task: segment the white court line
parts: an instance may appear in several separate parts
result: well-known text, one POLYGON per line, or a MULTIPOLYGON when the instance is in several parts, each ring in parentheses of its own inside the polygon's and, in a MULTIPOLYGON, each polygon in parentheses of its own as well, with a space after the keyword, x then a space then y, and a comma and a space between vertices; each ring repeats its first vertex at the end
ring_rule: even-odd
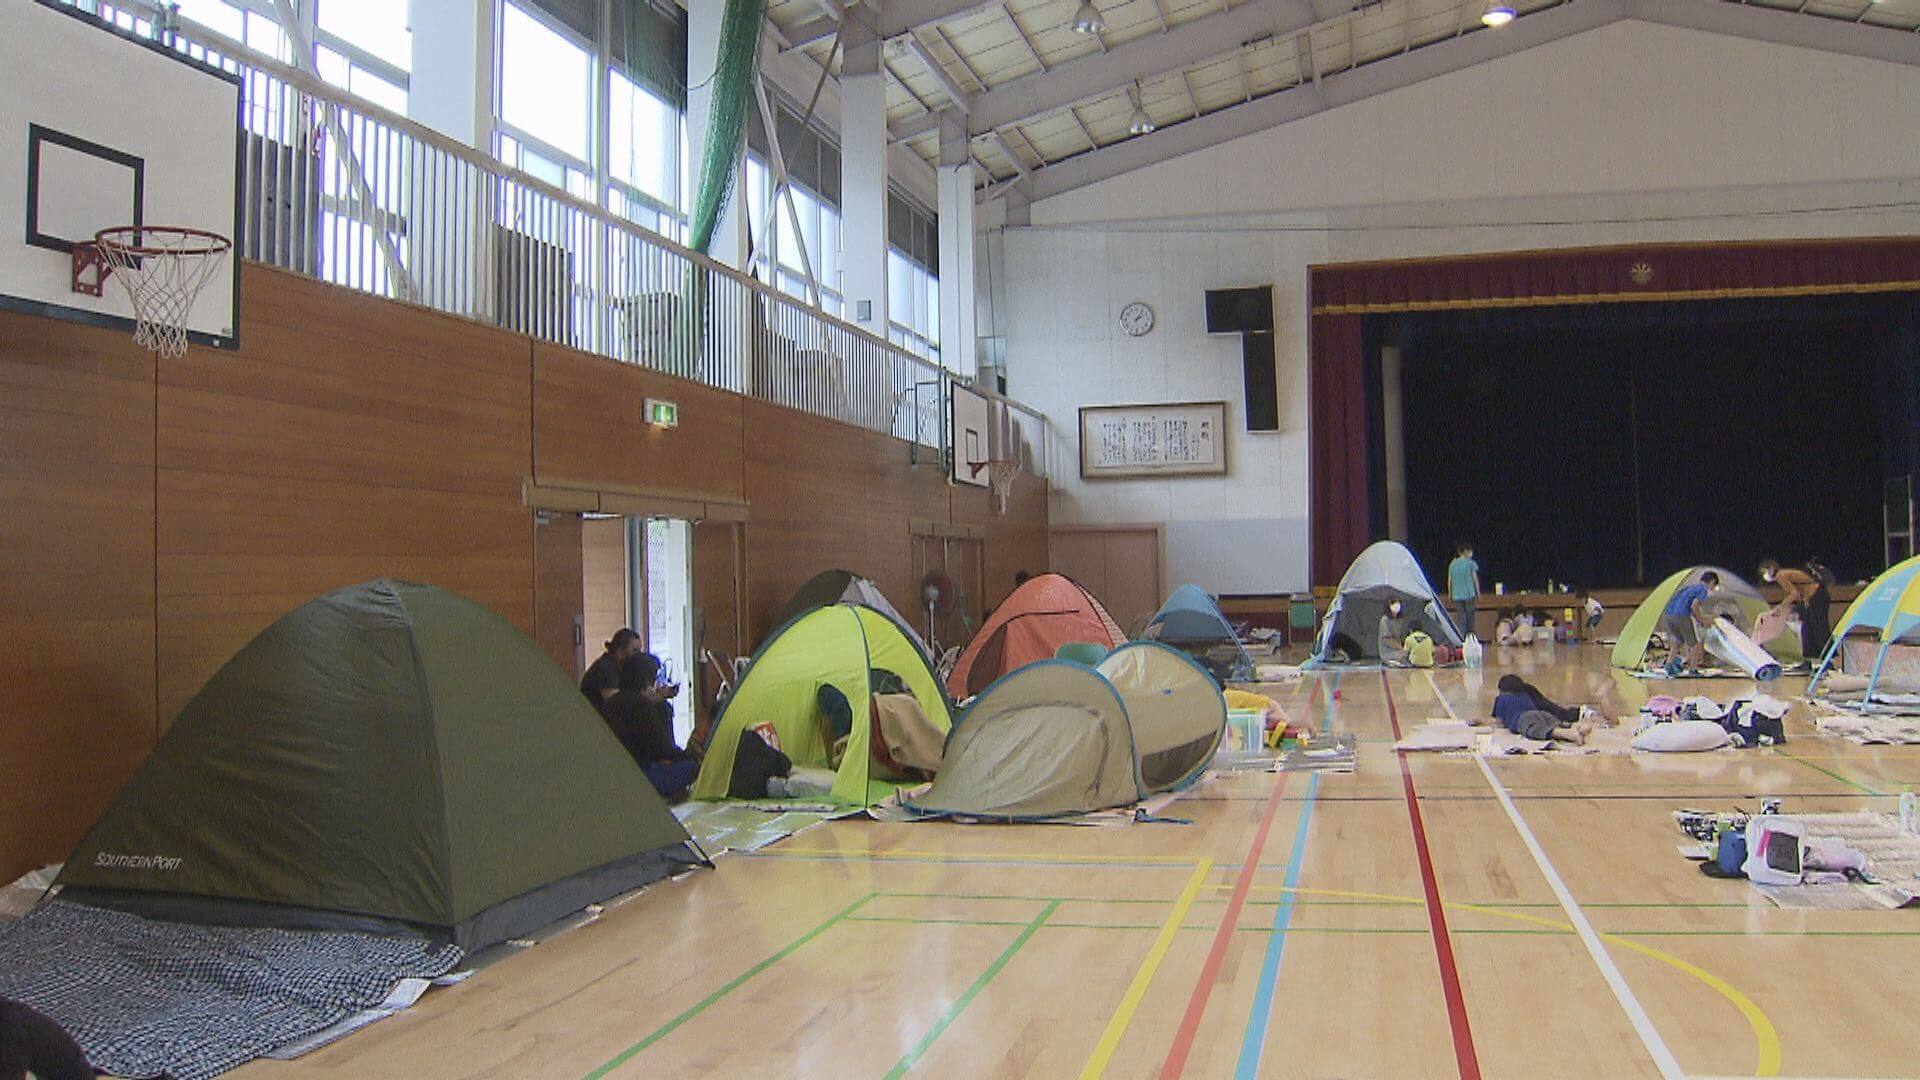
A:
MULTIPOLYGON (((1484 756, 1476 753, 1474 759, 1567 916, 1665 1080, 1685 1080, 1686 1075, 1643 1007, 1626 982, 1584 914, 1519 812, 1506 789, 1487 764, 1484 756)), ((1460 719, 1429 669, 1425 675, 1451 719, 1460 719)))

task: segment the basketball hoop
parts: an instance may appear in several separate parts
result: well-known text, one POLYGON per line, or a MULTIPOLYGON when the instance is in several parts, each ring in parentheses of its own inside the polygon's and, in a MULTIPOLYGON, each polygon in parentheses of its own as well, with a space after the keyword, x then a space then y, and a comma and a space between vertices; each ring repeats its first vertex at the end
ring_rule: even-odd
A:
POLYGON ((987 470, 996 501, 996 512, 1001 515, 1007 514, 1014 482, 1022 471, 1018 460, 1004 459, 991 459, 970 464, 971 475, 977 478, 983 469, 987 470))
POLYGON ((135 342, 162 356, 176 359, 186 353, 188 344, 187 323, 196 297, 213 280, 233 245, 230 239, 205 230, 168 226, 126 226, 100 230, 91 243, 76 244, 73 250, 72 287, 77 292, 99 297, 109 276, 121 282, 136 316, 135 342))

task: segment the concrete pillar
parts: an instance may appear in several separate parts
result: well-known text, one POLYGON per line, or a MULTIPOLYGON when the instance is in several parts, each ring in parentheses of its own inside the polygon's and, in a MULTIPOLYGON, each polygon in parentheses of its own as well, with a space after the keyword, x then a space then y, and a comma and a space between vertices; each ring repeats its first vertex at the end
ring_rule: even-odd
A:
POLYGON ((481 151, 491 151, 494 0, 411 0, 412 57, 408 99, 408 117, 481 151))
POLYGON ((887 261, 888 132, 885 111, 885 81, 882 69, 882 41, 856 22, 849 22, 843 33, 844 58, 840 83, 841 111, 843 272, 847 319, 885 339, 889 332, 887 261))
POLYGON ((974 211, 974 175, 968 134, 960 118, 950 112, 941 115, 939 162, 937 178, 939 245, 939 306, 941 354, 946 367, 970 378, 978 374, 974 211))
MULTIPOLYGON (((705 157, 713 102, 712 78, 715 72, 726 0, 688 0, 688 78, 687 133, 689 190, 685 208, 690 220, 705 157)), ((734 194, 718 222, 710 252, 714 259, 736 268, 742 268, 748 253, 743 210, 745 195, 744 178, 738 175, 743 163, 736 157, 734 194)))
POLYGON ((1402 398, 1402 354, 1398 346, 1383 346, 1381 353, 1384 470, 1387 500, 1387 522, 1389 538, 1404 543, 1408 536, 1408 521, 1402 398))
MULTIPOLYGON (((495 0, 412 0, 411 19, 413 49, 407 111, 410 118, 492 157, 495 0)), ((425 214, 406 231, 407 265, 430 303, 486 320, 495 316, 491 212, 480 175, 472 170, 436 168, 434 162, 420 159, 413 163, 415 189, 427 193, 416 205, 471 208, 468 214, 425 214)))

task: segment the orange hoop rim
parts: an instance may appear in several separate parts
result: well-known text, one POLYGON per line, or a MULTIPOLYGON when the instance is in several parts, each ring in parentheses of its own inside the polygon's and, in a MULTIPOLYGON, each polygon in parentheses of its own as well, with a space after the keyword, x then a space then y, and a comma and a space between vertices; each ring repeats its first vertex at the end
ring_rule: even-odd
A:
POLYGON ((206 230, 190 227, 155 225, 110 227, 95 233, 93 244, 99 249, 137 257, 203 257, 224 254, 232 249, 232 241, 223 235, 206 230), (144 234, 161 234, 201 242, 201 246, 169 248, 135 243, 130 239, 144 234))

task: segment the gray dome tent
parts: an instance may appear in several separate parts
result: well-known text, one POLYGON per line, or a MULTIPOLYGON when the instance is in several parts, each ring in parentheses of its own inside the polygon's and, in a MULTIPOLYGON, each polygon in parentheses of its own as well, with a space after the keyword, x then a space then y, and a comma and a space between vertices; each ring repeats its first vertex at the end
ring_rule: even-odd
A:
POLYGON ((422 932, 472 950, 522 935, 588 905, 637 888, 701 859, 640 769, 566 675, 510 623, 472 601, 433 587, 382 580, 343 589, 304 604, 268 627, 222 667, 183 709, 150 756, 70 857, 58 879, 66 898, 154 917, 212 924, 422 932))
POLYGON ((1095 668, 1064 660, 1042 660, 1017 669, 988 686, 953 725, 939 774, 928 790, 904 802, 909 809, 928 815, 952 814, 1014 820, 1042 819, 1123 806, 1190 783, 1202 774, 1217 750, 1226 722, 1225 702, 1211 677, 1184 653, 1157 643, 1141 641, 1120 646, 1095 668))
POLYGON ((1348 656, 1352 660, 1377 660, 1378 626, 1391 598, 1400 598, 1405 614, 1418 616, 1420 625, 1437 643, 1458 647, 1463 640, 1412 554, 1398 542, 1382 541, 1372 544, 1356 557, 1343 577, 1323 621, 1312 659, 1323 663, 1331 659, 1336 637, 1352 640, 1358 653, 1348 656))

